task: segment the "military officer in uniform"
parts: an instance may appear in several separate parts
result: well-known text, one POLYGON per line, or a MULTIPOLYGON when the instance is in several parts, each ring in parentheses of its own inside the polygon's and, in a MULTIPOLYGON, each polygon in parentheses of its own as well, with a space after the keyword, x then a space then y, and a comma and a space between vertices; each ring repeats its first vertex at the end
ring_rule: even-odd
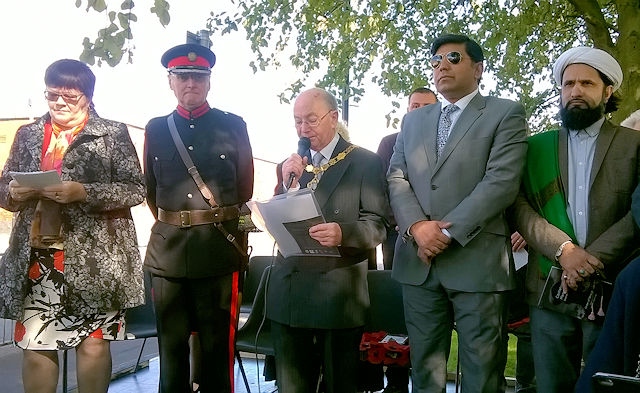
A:
POLYGON ((252 152, 245 123, 239 116, 210 107, 207 101, 210 84, 211 67, 215 64, 215 55, 209 48, 196 44, 183 44, 170 49, 161 57, 161 64, 168 69, 168 82, 178 101, 178 106, 170 115, 153 118, 146 127, 144 162, 148 205, 156 220, 152 228, 144 265, 152 276, 152 285, 158 332, 160 356, 160 393, 191 392, 189 381, 189 336, 192 331, 198 331, 201 353, 200 392, 232 392, 235 331, 237 323, 239 271, 243 257, 236 241, 239 207, 252 197, 254 176, 252 152), (202 180, 214 197, 208 201, 188 171, 170 131, 172 120, 179 137, 202 180))

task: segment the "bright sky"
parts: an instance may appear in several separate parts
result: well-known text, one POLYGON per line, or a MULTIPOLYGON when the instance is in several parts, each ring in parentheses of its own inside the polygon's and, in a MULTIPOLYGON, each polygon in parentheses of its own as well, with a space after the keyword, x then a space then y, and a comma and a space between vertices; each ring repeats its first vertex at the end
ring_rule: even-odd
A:
MULTIPOLYGON (((83 36, 93 38, 98 29, 106 26, 107 14, 88 13, 74 6, 75 0, 21 0, 13 2, 0 16, 0 47, 3 59, 0 63, 0 118, 39 117, 48 110, 43 97, 45 68, 59 58, 80 58, 83 36)), ((94 99, 98 113, 103 117, 143 127, 150 118, 168 114, 175 108, 176 100, 168 85, 166 71, 160 63, 160 57, 168 48, 185 42, 187 30, 193 32, 204 29, 207 17, 214 7, 232 7, 230 2, 206 2, 199 0, 171 0, 171 22, 165 29, 148 10, 150 2, 137 2, 136 11, 138 18, 133 30, 135 48, 133 64, 121 64, 114 68, 105 65, 92 68, 97 77, 94 99)), ((248 65, 253 55, 242 31, 221 37, 212 36, 213 49, 218 59, 212 73, 212 85, 208 100, 212 106, 238 114, 247 122, 255 157, 279 162, 297 149, 297 141, 292 116, 292 105, 279 103, 277 95, 299 76, 291 70, 270 70, 253 74, 248 65)), ((381 137, 396 130, 386 129, 385 114, 391 110, 391 99, 380 94, 372 86, 357 107, 351 107, 349 127, 352 142, 375 151, 381 137)), ((119 7, 120 0, 111 0, 112 6, 119 7)), ((400 100, 403 112, 406 102, 403 96, 400 100)))

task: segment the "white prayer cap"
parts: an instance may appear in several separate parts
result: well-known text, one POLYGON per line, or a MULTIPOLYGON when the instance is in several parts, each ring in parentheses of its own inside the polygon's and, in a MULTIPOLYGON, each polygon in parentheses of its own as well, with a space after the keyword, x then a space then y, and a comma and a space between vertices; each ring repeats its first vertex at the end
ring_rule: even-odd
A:
POLYGON ((608 53, 602 50, 588 47, 580 46, 565 51, 556 61, 553 66, 553 75, 556 82, 560 87, 562 84, 562 76, 565 69, 569 65, 578 63, 588 65, 599 71, 610 79, 613 83, 613 90, 616 91, 620 86, 623 80, 623 72, 618 62, 608 53))

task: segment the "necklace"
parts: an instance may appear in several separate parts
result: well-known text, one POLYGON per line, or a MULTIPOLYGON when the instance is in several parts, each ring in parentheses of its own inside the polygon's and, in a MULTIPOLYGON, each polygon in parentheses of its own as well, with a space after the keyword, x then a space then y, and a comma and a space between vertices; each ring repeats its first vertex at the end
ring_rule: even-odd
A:
POLYGON ((305 168, 306 171, 314 174, 314 178, 307 183, 307 188, 312 188, 310 189, 315 190, 319 181, 319 175, 325 172, 329 168, 345 158, 350 152, 356 148, 356 145, 351 145, 343 151, 339 153, 334 157, 330 159, 327 163, 317 167, 315 167, 312 165, 307 165, 305 168))

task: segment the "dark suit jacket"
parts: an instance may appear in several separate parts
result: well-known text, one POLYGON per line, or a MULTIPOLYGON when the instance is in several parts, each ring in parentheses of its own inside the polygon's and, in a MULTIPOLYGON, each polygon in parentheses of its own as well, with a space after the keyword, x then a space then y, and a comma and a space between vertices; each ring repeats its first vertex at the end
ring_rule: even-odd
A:
MULTIPOLYGON (((174 111, 174 117, 179 134, 201 176, 213 193, 217 204, 226 206, 240 205, 251 198, 253 190, 253 157, 245 123, 239 116, 211 108, 204 116, 190 120, 183 118, 174 111)), ((156 221, 152 228, 144 266, 154 274, 166 277, 200 278, 230 273, 239 269, 240 257, 233 245, 211 224, 200 225, 183 228, 156 221)), ((182 161, 168 129, 167 118, 163 116, 151 120, 146 128, 144 162, 148 204, 155 217, 159 208, 170 211, 210 209, 182 161)), ((237 233, 237 219, 222 223, 230 233, 237 233)))
MULTIPOLYGON (((576 393, 592 393, 592 375, 596 372, 604 372, 632 376, 636 376, 640 360, 640 299, 640 292, 637 287, 640 282, 640 258, 636 258, 626 266, 618 276, 616 280, 612 297, 607 312, 603 328, 585 366, 576 386, 576 393)), ((637 225, 640 223, 640 186, 637 186, 632 196, 632 214, 637 225)))
POLYGON ((385 175, 386 175, 393 152, 393 148, 395 144, 398 134, 398 132, 387 135, 382 138, 380 142, 377 150, 377 154, 382 158, 383 162, 383 168, 385 175))
MULTIPOLYGON (((630 210, 632 194, 640 178, 640 132, 617 126, 605 120, 597 139, 595 155, 591 174, 589 194, 589 219, 585 250, 600 259, 605 266, 605 273, 608 279, 614 280, 618 273, 630 259, 631 254, 637 249, 640 232, 635 224, 630 210)), ((538 256, 541 254, 554 261, 557 249, 564 241, 571 240, 569 236, 549 223, 532 209, 525 196, 521 192, 513 207, 516 228, 529 244, 529 260, 527 274, 528 303, 535 305, 544 286, 545 278, 539 268, 538 256)), ((559 134, 558 154, 561 180, 564 189, 568 189, 568 131, 562 127, 559 134)))
POLYGON ((614 291, 607 312, 603 328, 585 366, 576 386, 576 393, 588 393, 592 392, 591 376, 597 371, 631 376, 635 376, 640 359, 640 292, 637 287, 640 282, 640 257, 631 262, 619 275, 615 283, 614 291))
MULTIPOLYGON (((371 250, 383 241, 386 235, 385 224, 388 207, 388 201, 381 160, 375 153, 359 147, 324 172, 316 189, 315 194, 326 221, 339 223, 342 231, 342 243, 339 247, 341 257, 290 257, 285 259, 279 254, 272 270, 267 295, 267 317, 279 323, 295 327, 331 329, 362 326, 365 322, 365 312, 369 305, 367 282, 367 258, 371 250)), ((350 144, 341 137, 331 157, 345 150, 350 144)), ((282 176, 278 172, 277 193, 283 193, 282 176)), ((312 178, 310 173, 304 173, 299 182, 304 185, 312 178)))
POLYGON ((453 223, 448 230, 452 236, 452 244, 428 266, 418 258, 416 244, 412 241, 397 240, 393 266, 393 277, 404 284, 419 285, 424 283, 431 269, 437 266, 439 278, 446 289, 474 292, 504 291, 515 288, 515 272, 510 243, 510 232, 504 212, 517 196, 527 147, 525 136, 526 125, 524 108, 515 102, 477 94, 464 110, 451 130, 449 139, 440 157, 436 158, 436 141, 438 124, 442 103, 437 103, 414 110, 405 115, 396 143, 387 176, 389 184, 391 206, 401 234, 406 234, 409 227, 420 220, 440 220, 453 223))

